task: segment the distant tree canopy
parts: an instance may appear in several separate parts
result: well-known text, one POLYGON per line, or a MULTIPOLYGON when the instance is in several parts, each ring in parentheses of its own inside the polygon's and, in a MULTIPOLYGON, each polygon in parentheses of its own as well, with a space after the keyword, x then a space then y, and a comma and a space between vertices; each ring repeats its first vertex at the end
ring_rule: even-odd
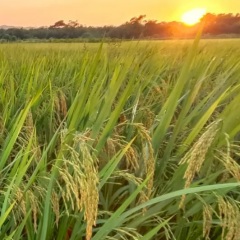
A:
POLYGON ((240 32, 240 14, 232 15, 234 14, 218 14, 218 15, 207 13, 202 19, 202 20, 205 24, 204 32, 210 34, 216 35, 217 34, 239 34, 240 32))
POLYGON ((233 34, 240 35, 240 14, 214 14, 208 13, 202 18, 200 23, 193 26, 188 26, 180 22, 158 22, 155 20, 145 20, 146 16, 142 15, 132 18, 127 22, 119 26, 88 27, 80 24, 76 21, 71 20, 66 24, 63 19, 58 21, 48 27, 33 28, 31 29, 20 28, 0 29, 0 41, 11 41, 31 39, 71 39, 75 38, 92 39, 108 38, 115 39, 140 39, 153 38, 157 39, 164 38, 185 38, 194 37, 197 31, 199 24, 203 23, 204 25, 203 35, 213 36, 220 35, 233 34))
POLYGON ((64 22, 64 20, 60 20, 56 22, 55 21, 54 25, 52 25, 48 28, 75 28, 79 27, 79 25, 78 21, 73 21, 71 20, 67 23, 64 22))

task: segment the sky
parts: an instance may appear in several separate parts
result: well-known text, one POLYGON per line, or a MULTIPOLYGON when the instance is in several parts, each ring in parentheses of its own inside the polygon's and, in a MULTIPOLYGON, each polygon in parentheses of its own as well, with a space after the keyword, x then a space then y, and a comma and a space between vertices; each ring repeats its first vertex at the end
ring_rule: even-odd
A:
POLYGON ((194 8, 205 8, 207 12, 216 13, 235 13, 240 12, 240 0, 118 0, 120 1, 114 0, 0 0, 0 25, 17 26, 29 27, 48 26, 53 24, 59 20, 63 20, 67 22, 70 20, 77 20, 80 24, 93 26, 114 25, 119 25, 131 19, 132 17, 144 14, 148 20, 152 19, 160 21, 180 21, 181 17, 183 13, 194 8))

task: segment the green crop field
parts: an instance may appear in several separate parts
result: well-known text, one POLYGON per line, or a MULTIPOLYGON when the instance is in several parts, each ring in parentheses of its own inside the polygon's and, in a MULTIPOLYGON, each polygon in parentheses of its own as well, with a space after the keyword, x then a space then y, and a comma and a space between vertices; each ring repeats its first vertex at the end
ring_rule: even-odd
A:
POLYGON ((150 240, 198 240, 203 239, 220 240, 240 240, 240 201, 240 40, 192 40, 150 41, 94 44, 88 43, 28 43, 0 44, 0 227, 0 239, 28 240, 150 240))

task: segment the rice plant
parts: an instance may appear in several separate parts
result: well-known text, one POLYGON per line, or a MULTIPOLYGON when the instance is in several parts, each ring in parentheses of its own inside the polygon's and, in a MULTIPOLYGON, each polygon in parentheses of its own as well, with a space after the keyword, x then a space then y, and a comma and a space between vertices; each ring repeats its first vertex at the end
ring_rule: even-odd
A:
POLYGON ((197 40, 193 41, 123 42, 117 45, 107 43, 95 44, 35 44, 25 43, 0 45, 0 170, 1 177, 0 209, 0 239, 68 240, 137 239, 175 239, 179 240, 206 239, 239 239, 239 199, 240 116, 238 109, 240 98, 240 59, 239 40, 197 40))

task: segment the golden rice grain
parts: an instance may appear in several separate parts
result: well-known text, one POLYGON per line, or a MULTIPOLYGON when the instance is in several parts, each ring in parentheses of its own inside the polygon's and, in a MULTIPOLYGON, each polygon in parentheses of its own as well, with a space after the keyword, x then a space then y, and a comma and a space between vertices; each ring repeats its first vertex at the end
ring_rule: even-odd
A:
MULTIPOLYGON (((179 164, 183 164, 187 163, 188 164, 183 178, 186 179, 185 186, 185 188, 188 188, 191 184, 196 174, 198 174, 205 159, 207 153, 218 131, 219 125, 221 121, 222 120, 217 120, 209 125, 206 130, 199 139, 193 146, 186 154, 182 159, 179 164)), ((180 203, 178 207, 183 208, 184 201, 186 196, 182 196, 181 202, 180 203)))
POLYGON ((54 191, 53 191, 51 199, 52 207, 54 213, 56 217, 56 225, 58 228, 58 225, 60 217, 60 212, 59 199, 57 193, 54 191))
POLYGON ((210 235, 210 231, 212 226, 212 210, 211 206, 207 205, 205 207, 204 205, 203 214, 203 238, 204 236, 206 240, 210 240, 209 235, 210 235))
MULTIPOLYGON (((98 180, 97 159, 90 152, 87 142, 90 139, 84 134, 76 133, 74 137, 72 147, 67 146, 68 152, 68 158, 64 158, 64 167, 60 171, 60 180, 65 184, 65 189, 63 189, 61 194, 64 199, 65 207, 69 201, 71 203, 71 207, 73 210, 84 211, 84 218, 87 222, 86 233, 86 239, 90 240, 92 235, 92 228, 96 223, 97 216, 98 210, 98 203, 99 199, 98 192, 98 186, 99 178, 98 180)), ((62 186, 63 184, 58 183, 62 186)))
POLYGON ((231 240, 239 240, 240 238, 240 227, 239 229, 240 213, 239 206, 235 201, 231 200, 227 200, 222 197, 218 197, 219 219, 220 217, 222 228, 222 239, 231 240))

